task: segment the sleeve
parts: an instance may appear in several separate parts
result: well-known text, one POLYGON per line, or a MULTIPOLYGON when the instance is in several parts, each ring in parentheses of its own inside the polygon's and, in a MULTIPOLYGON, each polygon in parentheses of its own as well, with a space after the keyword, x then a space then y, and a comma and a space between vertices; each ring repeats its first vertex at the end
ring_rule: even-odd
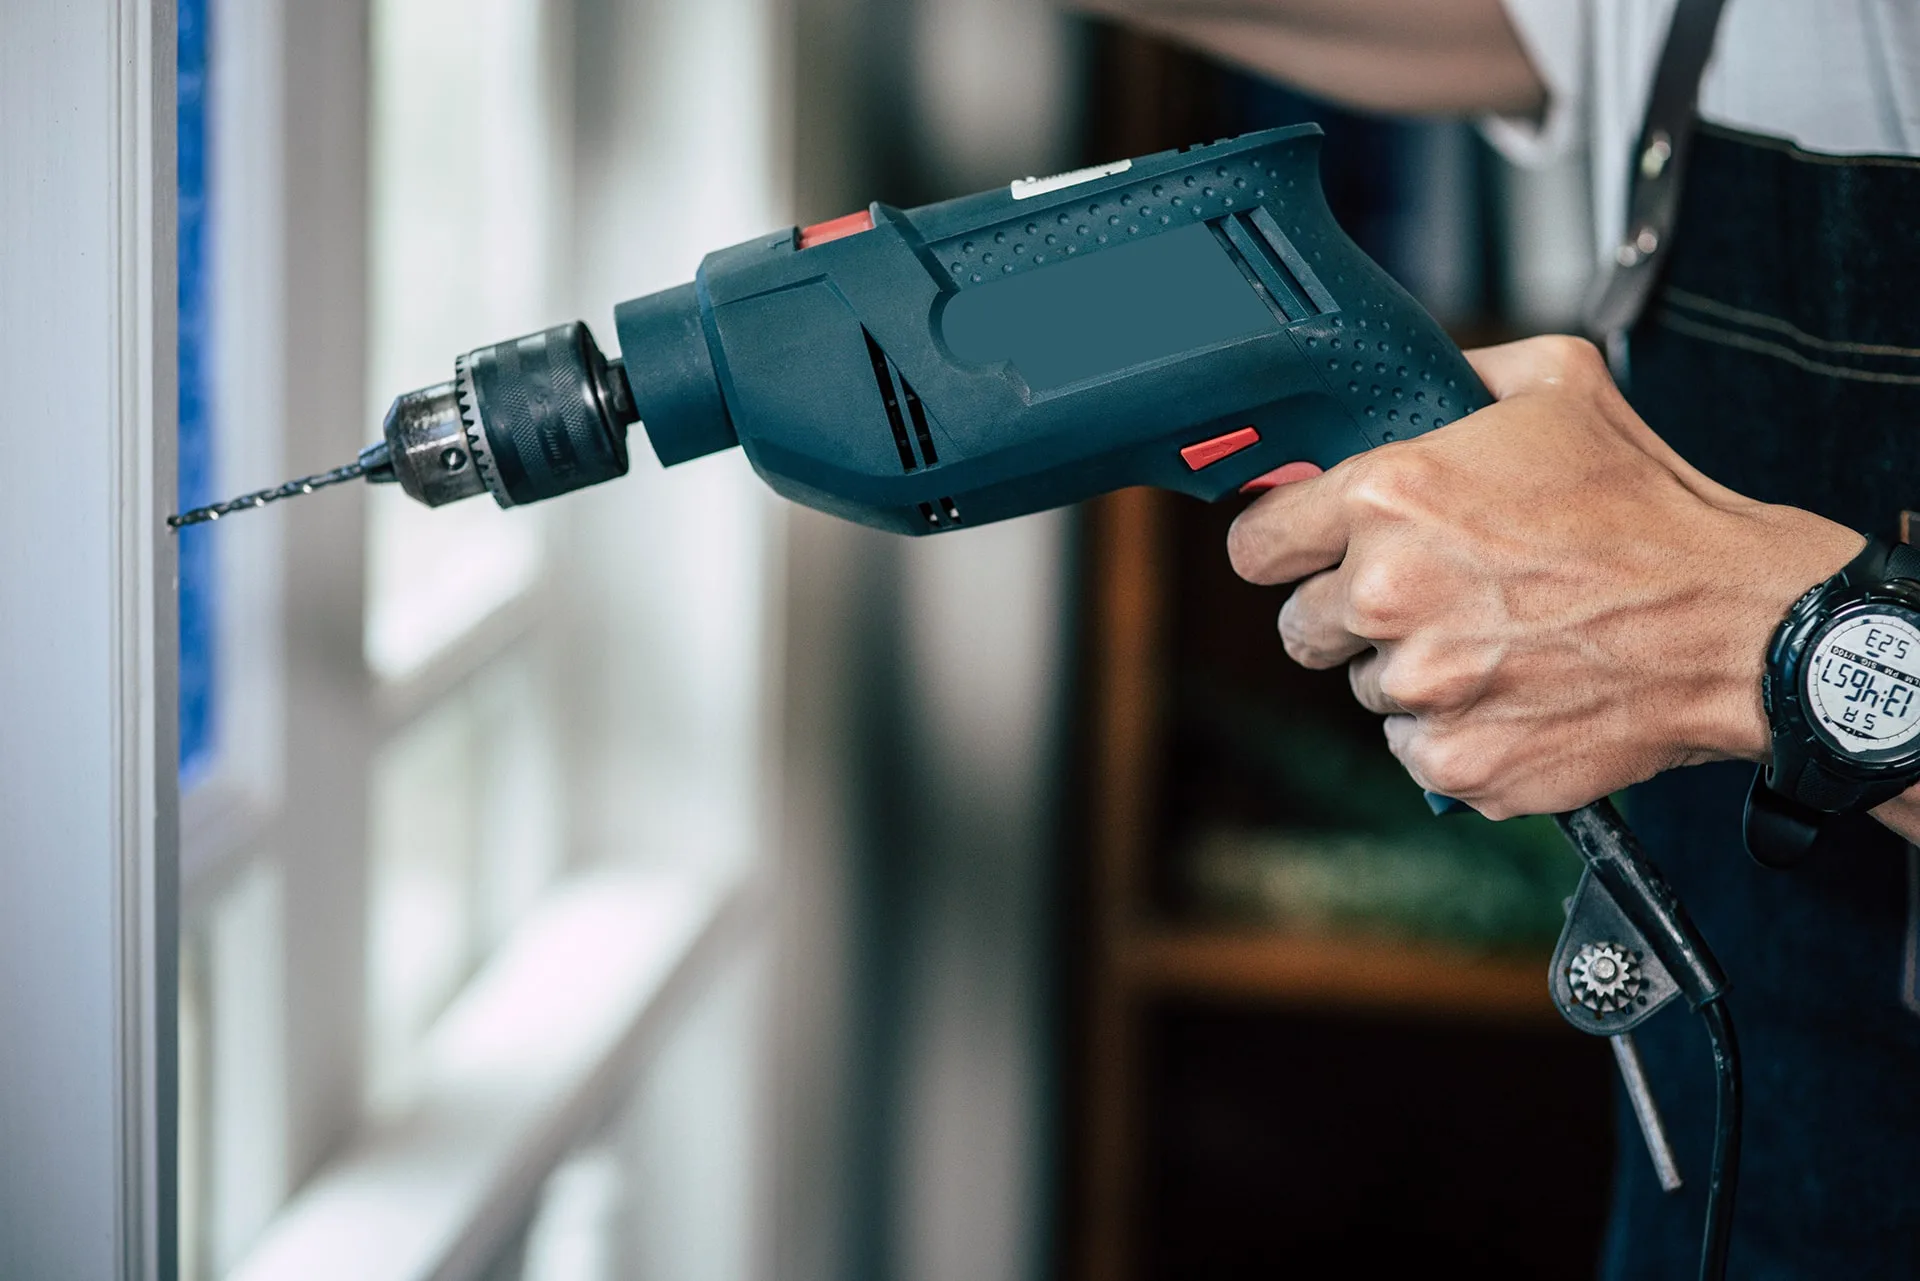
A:
POLYGON ((1560 158, 1581 140, 1586 112, 1590 60, 1590 0, 1503 0, 1511 24, 1547 90, 1547 104, 1540 118, 1489 116, 1480 121, 1483 136, 1513 163, 1525 167, 1539 166, 1560 158))

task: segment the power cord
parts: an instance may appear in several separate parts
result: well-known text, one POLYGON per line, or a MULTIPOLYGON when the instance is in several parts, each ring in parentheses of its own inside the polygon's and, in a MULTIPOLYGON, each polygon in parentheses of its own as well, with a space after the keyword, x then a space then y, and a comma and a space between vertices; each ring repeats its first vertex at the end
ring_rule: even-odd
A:
MULTIPOLYGON (((1587 865, 1590 874, 1673 981, 1666 995, 1679 994, 1702 1017, 1712 1049, 1716 1076, 1716 1122, 1699 1276, 1702 1281, 1724 1281, 1738 1178, 1741 1129, 1741 1075, 1737 1038, 1724 999, 1728 984, 1712 954, 1675 894, 1645 855, 1636 836, 1609 800, 1603 799, 1555 819, 1587 865)), ((1593 1027, 1564 1003, 1555 991, 1563 1015, 1582 1030, 1607 1035, 1622 1031, 1657 1008, 1657 1003, 1621 1027, 1593 1027)), ((1580 910, 1577 906, 1568 919, 1568 938, 1578 937, 1580 910)))
POLYGON ((1716 1076, 1716 1123, 1699 1275, 1702 1281, 1720 1281, 1725 1277, 1740 1159, 1742 1098, 1740 1057, 1732 1021, 1723 1000, 1716 997, 1699 1008, 1711 1044, 1716 1076))

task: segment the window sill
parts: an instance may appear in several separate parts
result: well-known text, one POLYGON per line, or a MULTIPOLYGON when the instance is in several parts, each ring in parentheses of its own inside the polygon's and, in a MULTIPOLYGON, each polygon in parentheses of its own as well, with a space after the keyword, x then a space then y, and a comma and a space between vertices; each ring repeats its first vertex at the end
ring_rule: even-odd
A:
POLYGON ((419 1105, 403 1118, 371 1127, 285 1206, 232 1276, 239 1281, 338 1281, 408 1281, 479 1274, 530 1211, 546 1176, 621 1096, 640 1061, 706 974, 754 926, 758 897, 751 882, 720 884, 683 872, 623 868, 585 873, 556 889, 465 990, 428 1036, 419 1105))
POLYGON ((184 916, 191 917, 207 902, 216 896, 245 862, 244 854, 258 843, 270 826, 274 811, 273 800, 261 789, 222 771, 180 797, 180 872, 184 916))
POLYGON ((551 588, 542 583, 515 591, 479 615, 476 620, 400 675, 385 679, 374 669, 374 705, 379 731, 387 736, 398 732, 505 651, 528 637, 552 611, 551 588))

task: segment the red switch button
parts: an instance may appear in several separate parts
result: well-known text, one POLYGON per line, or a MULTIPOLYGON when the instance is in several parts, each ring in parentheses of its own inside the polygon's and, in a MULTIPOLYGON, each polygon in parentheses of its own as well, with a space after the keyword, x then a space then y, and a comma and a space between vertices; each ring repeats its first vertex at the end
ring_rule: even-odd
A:
POLYGON ((1258 443, 1261 438, 1256 428, 1247 426, 1211 439, 1189 445, 1181 449, 1181 456, 1191 471, 1198 471, 1258 443))
POLYGON ((802 250, 873 229, 874 223, 870 210, 863 210, 808 226, 799 232, 799 246, 802 250))

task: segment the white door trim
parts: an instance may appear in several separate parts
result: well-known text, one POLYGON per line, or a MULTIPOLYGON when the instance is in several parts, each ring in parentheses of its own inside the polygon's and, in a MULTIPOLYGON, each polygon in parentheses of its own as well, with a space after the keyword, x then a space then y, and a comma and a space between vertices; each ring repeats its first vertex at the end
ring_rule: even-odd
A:
POLYGON ((163 522, 174 489, 174 20, 170 0, 110 0, 96 5, 10 5, 0 53, 0 387, 6 388, 3 434, 8 458, 0 493, 0 757, 0 1276, 173 1277, 173 1069, 176 829, 174 552, 163 522))

